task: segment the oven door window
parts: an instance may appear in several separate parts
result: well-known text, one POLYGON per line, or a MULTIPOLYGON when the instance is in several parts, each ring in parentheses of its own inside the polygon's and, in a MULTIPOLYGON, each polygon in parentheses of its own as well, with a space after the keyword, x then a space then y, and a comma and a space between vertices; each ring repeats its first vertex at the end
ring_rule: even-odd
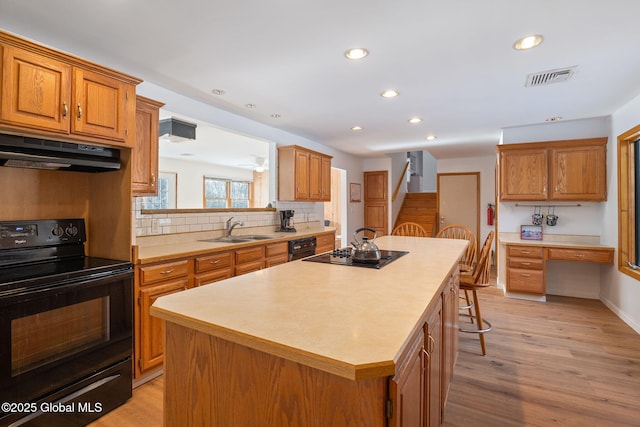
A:
POLYGON ((84 351, 102 343, 110 341, 109 306, 110 301, 109 296, 104 296, 63 307, 53 309, 11 320, 11 377, 15 376, 84 351))

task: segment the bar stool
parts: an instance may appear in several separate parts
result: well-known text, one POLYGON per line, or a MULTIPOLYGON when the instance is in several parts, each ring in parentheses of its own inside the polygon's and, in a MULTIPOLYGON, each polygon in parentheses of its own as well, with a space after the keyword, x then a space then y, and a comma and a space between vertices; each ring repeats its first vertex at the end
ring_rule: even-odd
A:
POLYGON ((483 245, 479 255, 478 261, 471 272, 465 272, 460 274, 460 290, 471 291, 473 296, 473 305, 469 310, 471 314, 460 314, 463 316, 469 317, 472 321, 475 320, 475 328, 458 327, 460 332, 479 334, 480 343, 483 355, 486 355, 486 346, 484 334, 492 330, 492 326, 490 322, 482 318, 477 291, 479 289, 484 288, 489 286, 489 280, 491 257, 491 248, 494 237, 494 231, 490 231, 483 245))

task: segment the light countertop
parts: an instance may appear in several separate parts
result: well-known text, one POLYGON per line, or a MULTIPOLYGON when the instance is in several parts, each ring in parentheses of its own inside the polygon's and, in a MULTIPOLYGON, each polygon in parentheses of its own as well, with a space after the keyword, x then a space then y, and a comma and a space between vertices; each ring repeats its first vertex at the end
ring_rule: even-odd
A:
MULTIPOLYGON (((334 227, 319 227, 304 228, 296 232, 275 232, 272 226, 265 230, 245 229, 236 229, 233 235, 238 238, 245 234, 254 234, 275 236, 271 239, 239 243, 201 241, 222 236, 222 231, 212 232, 188 233, 184 235, 173 235, 161 236, 161 238, 147 239, 153 244, 137 244, 134 259, 134 264, 146 264, 174 259, 182 257, 189 257, 245 247, 290 240, 309 236, 336 232, 334 227)), ((145 238, 138 238, 139 241, 144 242, 145 238)))
POLYGON ((600 236, 592 235, 570 235, 548 234, 543 234, 543 240, 533 240, 521 239, 519 233, 500 233, 498 241, 502 244, 536 246, 553 247, 579 249, 577 248, 614 250, 615 248, 600 243, 600 236))
POLYGON ((151 314, 165 320, 268 353, 351 379, 362 379, 395 374, 395 363, 411 335, 422 327, 421 320, 427 308, 439 294, 466 247, 466 241, 447 239, 384 236, 374 241, 381 249, 410 251, 406 255, 378 270, 317 263, 299 260, 159 298, 151 308, 151 314))

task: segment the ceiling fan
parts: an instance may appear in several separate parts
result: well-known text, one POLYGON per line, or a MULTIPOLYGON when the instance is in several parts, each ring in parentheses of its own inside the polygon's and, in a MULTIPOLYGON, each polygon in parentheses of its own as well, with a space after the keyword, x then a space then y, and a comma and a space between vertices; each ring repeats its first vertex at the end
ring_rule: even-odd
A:
POLYGON ((256 155, 254 163, 242 164, 237 165, 240 167, 244 167, 248 168, 251 167, 256 172, 263 172, 268 169, 268 161, 265 157, 261 157, 257 156, 256 155))

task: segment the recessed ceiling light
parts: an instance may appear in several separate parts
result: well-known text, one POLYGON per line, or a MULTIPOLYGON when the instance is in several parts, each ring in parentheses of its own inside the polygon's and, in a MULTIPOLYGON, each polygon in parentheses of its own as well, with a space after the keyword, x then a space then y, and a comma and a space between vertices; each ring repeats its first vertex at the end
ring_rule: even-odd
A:
POLYGON ((274 113, 275 114, 271 114, 270 117, 276 119, 280 118, 281 116, 280 114, 274 113))
POLYGON ((545 120, 545 121, 549 122, 553 122, 562 120, 562 117, 558 116, 553 116, 555 117, 550 117, 545 120))
POLYGON ((348 50, 347 49, 344 54, 346 58, 355 60, 364 58, 365 57, 369 54, 368 50, 364 48, 352 48, 348 50))
POLYGON ((434 135, 428 135, 426 138, 426 140, 431 141, 435 140, 437 137, 434 135))
POLYGON ((364 129, 360 126, 354 126, 350 129, 354 131, 360 131, 364 129))
POLYGON ((251 109, 257 108, 256 107, 256 105, 251 103, 247 103, 246 105, 245 103, 245 107, 251 109))
POLYGON ((224 95, 225 93, 225 91, 221 89, 213 89, 211 92, 215 95, 224 95))
POLYGON ((423 120, 422 118, 418 117, 413 117, 409 119, 408 122, 412 124, 416 124, 422 122, 423 120))
POLYGON ((543 36, 537 34, 535 35, 529 35, 522 38, 516 41, 513 46, 515 50, 527 50, 535 47, 539 45, 543 40, 543 36))
POLYGON ((399 94, 400 93, 396 90, 392 89, 388 89, 381 93, 380 95, 385 98, 393 98, 398 96, 399 94))

